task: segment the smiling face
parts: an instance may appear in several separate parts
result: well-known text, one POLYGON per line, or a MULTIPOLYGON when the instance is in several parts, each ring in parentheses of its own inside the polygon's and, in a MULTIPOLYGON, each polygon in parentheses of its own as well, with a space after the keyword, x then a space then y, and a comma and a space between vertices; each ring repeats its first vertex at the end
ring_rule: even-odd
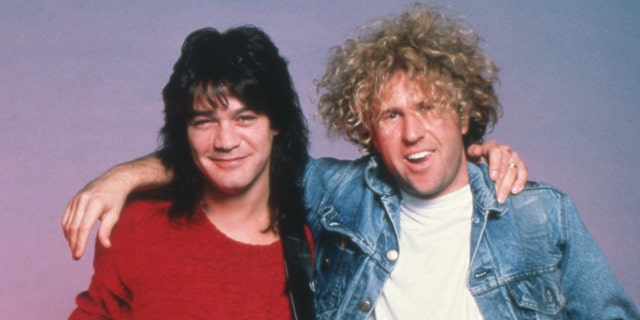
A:
POLYGON ((268 194, 270 158, 273 140, 278 131, 271 128, 270 121, 266 115, 257 113, 249 109, 241 101, 229 95, 227 105, 213 106, 205 99, 195 99, 193 108, 194 114, 187 127, 188 137, 194 162, 206 178, 214 192, 230 195, 235 195, 259 188, 268 194))
POLYGON ((469 184, 462 136, 468 131, 468 117, 461 117, 452 109, 450 100, 442 94, 443 90, 429 85, 430 80, 420 81, 409 79, 404 72, 398 71, 385 81, 379 94, 375 100, 374 105, 377 115, 373 123, 373 146, 380 155, 385 165, 404 192, 420 198, 431 199, 447 194, 469 184))

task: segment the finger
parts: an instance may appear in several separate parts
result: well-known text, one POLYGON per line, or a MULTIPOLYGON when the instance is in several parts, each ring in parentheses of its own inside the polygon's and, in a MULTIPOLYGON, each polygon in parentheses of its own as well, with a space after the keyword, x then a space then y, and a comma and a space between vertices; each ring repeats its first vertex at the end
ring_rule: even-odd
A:
POLYGON ((80 195, 76 195, 73 199, 73 204, 70 210, 70 214, 68 222, 67 220, 66 231, 68 236, 67 240, 74 260, 79 258, 75 255, 78 231, 80 224, 81 224, 83 215, 85 211, 84 209, 86 205, 86 198, 80 195))
POLYGON ((510 182, 509 179, 515 179, 515 175, 511 176, 509 174, 512 168, 510 166, 511 154, 512 152, 508 146, 501 146, 499 149, 500 157, 500 161, 494 161, 498 166, 494 168, 495 172, 495 182, 498 201, 501 203, 503 203, 508 195, 508 191, 505 192, 505 188, 510 190, 512 180, 510 182))
POLYGON ((488 149, 489 164, 489 168, 490 178, 495 182, 499 182, 504 176, 506 172, 505 168, 507 164, 506 163, 508 157, 507 155, 509 151, 508 147, 498 146, 500 147, 493 147, 490 149, 488 149))
POLYGON ((500 178, 500 182, 496 184, 498 195, 498 199, 499 203, 504 203, 510 192, 513 184, 516 179, 517 175, 517 167, 513 166, 506 166, 505 171, 505 175, 500 178))
POLYGON ((71 253, 72 255, 72 259, 77 260, 77 259, 74 255, 74 244, 73 239, 74 233, 73 233, 75 229, 73 227, 76 216, 79 199, 74 196, 69 202, 65 211, 62 224, 64 234, 71 253))
POLYGON ((483 150, 482 145, 478 144, 471 144, 467 149, 467 155, 472 159, 479 159, 483 158, 483 150))
POLYGON ((78 226, 75 241, 74 252, 74 256, 77 260, 83 255, 86 249, 86 245, 88 241, 89 236, 93 227, 97 221, 104 211, 104 207, 100 201, 90 201, 86 206, 82 212, 83 214, 83 218, 78 226))
POLYGON ((106 248, 111 248, 110 235, 112 230, 117 220, 117 216, 113 213, 113 209, 112 211, 106 213, 104 217, 98 230, 98 241, 106 248))
POLYGON ((513 151, 509 151, 509 156, 505 157, 507 164, 503 167, 506 171, 504 176, 499 178, 500 182, 496 184, 496 190, 498 190, 498 201, 503 204, 510 193, 519 193, 524 187, 526 183, 528 175, 528 170, 518 153, 513 151))
POLYGON ((511 166, 515 165, 512 161, 512 151, 509 146, 500 146, 501 156, 501 162, 498 170, 499 170, 497 179, 498 179, 504 182, 504 179, 506 175, 510 173, 512 167, 511 166))
POLYGON ((61 220, 61 225, 65 238, 68 243, 69 237, 69 225, 72 215, 73 209, 75 205, 74 198, 72 198, 68 203, 65 209, 65 211, 61 220))
POLYGON ((518 154, 514 152, 513 154, 517 157, 517 170, 517 178, 511 189, 511 193, 516 194, 522 191, 524 188, 526 184, 528 177, 528 169, 525 163, 520 159, 518 154))
POLYGON ((71 229, 70 240, 74 259, 79 259, 82 255, 85 249, 86 242, 83 244, 81 240, 83 236, 87 238, 93 225, 87 221, 98 219, 94 217, 100 215, 99 201, 97 202, 88 196, 78 195, 80 200, 76 208, 74 220, 71 229))

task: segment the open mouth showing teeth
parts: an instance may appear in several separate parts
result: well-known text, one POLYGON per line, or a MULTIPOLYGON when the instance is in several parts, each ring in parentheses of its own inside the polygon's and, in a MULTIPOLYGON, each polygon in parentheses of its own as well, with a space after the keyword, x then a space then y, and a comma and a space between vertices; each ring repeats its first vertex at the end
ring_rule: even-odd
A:
POLYGON ((434 153, 431 151, 425 151, 413 154, 412 154, 407 157, 408 160, 413 162, 418 161, 419 161, 428 157, 434 153))

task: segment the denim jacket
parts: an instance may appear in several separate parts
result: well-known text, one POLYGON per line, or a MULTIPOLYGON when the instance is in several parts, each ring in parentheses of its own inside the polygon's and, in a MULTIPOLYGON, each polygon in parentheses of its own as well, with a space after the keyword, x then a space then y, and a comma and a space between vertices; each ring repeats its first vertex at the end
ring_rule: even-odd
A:
MULTIPOLYGON (((511 195, 504 205, 497 203, 493 182, 489 179, 486 165, 468 164, 470 184, 474 200, 472 226, 469 276, 469 286, 484 319, 640 319, 637 309, 613 275, 605 259, 583 224, 575 207, 566 195, 554 187, 530 181, 519 195, 511 195)), ((376 156, 369 156, 353 161, 343 161, 332 159, 313 160, 308 164, 304 182, 306 187, 305 198, 310 209, 307 218, 315 239, 316 252, 314 281, 316 314, 318 319, 364 319, 371 313, 397 258, 400 208, 401 199, 395 184, 376 156)))

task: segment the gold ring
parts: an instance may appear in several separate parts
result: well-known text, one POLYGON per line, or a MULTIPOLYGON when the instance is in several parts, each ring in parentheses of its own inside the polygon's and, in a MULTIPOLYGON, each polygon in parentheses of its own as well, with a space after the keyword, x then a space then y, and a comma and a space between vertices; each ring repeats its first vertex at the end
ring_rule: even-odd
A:
POLYGON ((511 168, 517 168, 517 165, 514 163, 512 162, 508 164, 508 167, 511 168))

